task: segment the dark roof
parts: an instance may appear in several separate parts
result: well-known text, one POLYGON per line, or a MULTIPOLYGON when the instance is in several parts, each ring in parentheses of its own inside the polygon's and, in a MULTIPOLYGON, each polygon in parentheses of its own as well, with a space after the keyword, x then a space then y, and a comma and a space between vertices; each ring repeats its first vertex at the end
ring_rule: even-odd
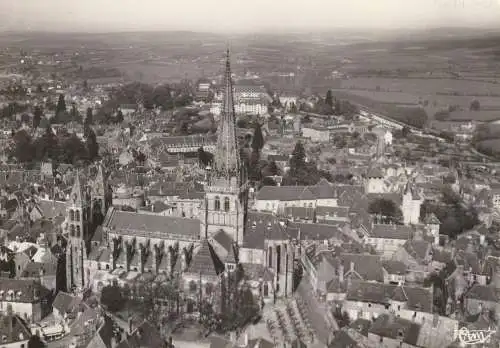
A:
POLYGON ((213 247, 206 238, 201 243, 200 248, 196 254, 194 255, 187 271, 189 273, 200 274, 204 276, 217 276, 224 271, 224 265, 216 253, 213 247))
POLYGON ((14 293, 14 299, 10 302, 35 303, 41 299, 46 297, 50 294, 50 290, 45 287, 37 281, 29 279, 2 279, 0 282, 0 292, 3 292, 2 296, 7 296, 10 290, 14 293))
POLYGON ((433 303, 433 296, 431 290, 423 287, 403 286, 362 281, 353 280, 346 296, 346 300, 386 304, 388 300, 393 300, 401 302, 405 302, 409 310, 416 310, 424 312, 432 313, 433 303))
POLYGON ((2 345, 9 345, 9 344, 25 340, 27 340, 32 336, 29 330, 20 318, 16 315, 4 315, 0 312, 0 333, 2 333, 2 336, 5 335, 5 340, 2 341, 2 345), (12 331, 10 332, 9 328, 12 328, 12 331))
POLYGON ((232 238, 225 231, 221 229, 212 237, 214 241, 215 241, 224 248, 228 252, 232 251, 233 244, 234 242, 232 238))
POLYGON ((167 343, 163 340, 160 334, 149 322, 145 321, 136 329, 132 333, 127 339, 123 341, 118 344, 117 348, 163 348, 167 347, 167 343))
POLYGON ((413 322, 393 315, 383 314, 376 319, 369 331, 373 334, 383 337, 394 339, 399 339, 406 343, 410 345, 416 346, 418 339, 420 331, 420 325, 413 322))
POLYGON ((393 225, 387 225, 377 224, 372 227, 370 237, 375 238, 393 239, 397 239, 410 240, 412 235, 413 230, 411 226, 401 225, 391 224, 393 225))
POLYGON ((81 304, 82 300, 68 293, 63 292, 59 291, 56 296, 53 303, 53 308, 57 309, 61 314, 67 313, 73 310, 76 305, 81 304))
POLYGON ((180 235, 192 238, 198 238, 200 233, 200 220, 168 216, 163 216, 131 212, 120 211, 112 208, 107 213, 103 226, 111 229, 116 233, 123 233, 132 234, 136 232, 143 232, 180 235))

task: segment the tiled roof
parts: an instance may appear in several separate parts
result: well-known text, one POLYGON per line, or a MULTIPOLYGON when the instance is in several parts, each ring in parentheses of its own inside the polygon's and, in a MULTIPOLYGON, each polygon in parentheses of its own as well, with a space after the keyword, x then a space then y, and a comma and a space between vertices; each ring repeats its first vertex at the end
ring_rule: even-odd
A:
POLYGON ((117 348, 166 348, 167 344, 162 338, 160 334, 149 322, 145 321, 136 329, 132 333, 127 339, 123 341, 118 344, 117 348))
POLYGON ((66 214, 66 202, 57 201, 49 200, 41 200, 37 202, 38 209, 39 208, 41 213, 44 217, 49 219, 58 216, 65 216, 66 214))
POLYGON ((409 253, 408 254, 415 258, 417 261, 421 261, 425 259, 428 255, 431 250, 431 245, 430 243, 423 240, 408 240, 404 245, 405 250, 409 253))
POLYGON ((344 268, 344 274, 348 273, 350 270, 351 262, 353 267, 353 271, 360 275, 363 280, 367 280, 383 282, 384 279, 383 274, 383 269, 381 259, 379 255, 361 254, 351 254, 344 253, 339 256, 339 259, 344 268))
POLYGON ((495 286, 475 284, 464 296, 468 299, 475 299, 480 301, 497 302, 497 304, 500 300, 500 289, 495 289, 495 286))
POLYGON ((393 260, 387 260, 383 262, 383 268, 389 273, 387 274, 392 274, 403 275, 407 273, 407 269, 406 265, 402 262, 393 260))
POLYGON ((285 207, 284 212, 285 217, 304 219, 307 219, 312 221, 314 217, 314 208, 304 207, 285 207))
POLYGON ((6 345, 9 346, 10 344, 26 340, 27 341, 31 337, 31 333, 21 319, 16 315, 4 315, 0 312, 0 332, 3 336, 2 345, 6 345))
POLYGON ((395 239, 399 239, 408 240, 412 237, 413 230, 410 226, 402 225, 389 225, 375 224, 372 229, 370 237, 374 238, 395 239))
POLYGON ((398 286, 398 285, 359 281, 353 281, 347 293, 346 299, 353 301, 370 302, 375 303, 384 304, 389 300, 396 299, 401 299, 401 294, 404 294, 403 298, 407 299, 406 303, 408 308, 411 310, 416 310, 424 312, 432 313, 433 301, 432 291, 426 288, 420 287, 398 286), (399 287, 401 289, 396 292, 399 287))
POLYGON ((39 277, 41 273, 42 271, 44 275, 55 275, 57 270, 57 265, 56 263, 48 262, 28 262, 30 263, 26 264, 24 269, 22 273, 22 277, 39 277))
POLYGON ((380 336, 397 340, 399 339, 408 344, 416 347, 420 331, 420 325, 408 320, 388 314, 383 314, 376 319, 369 331, 373 334, 380 336))
POLYGON ((57 309, 61 314, 67 313, 73 310, 75 306, 79 305, 82 301, 81 299, 70 294, 65 292, 59 291, 56 296, 53 303, 53 308, 57 309))
POLYGON ((201 243, 200 248, 195 255, 194 255, 187 271, 188 273, 199 274, 206 276, 217 276, 224 271, 224 265, 216 253, 213 247, 206 238, 201 243))
POLYGON ((277 217, 268 213, 252 212, 248 212, 247 217, 247 222, 243 242, 243 247, 247 248, 264 249, 264 239, 275 240, 284 240, 288 238, 284 224, 282 225, 277 217))
POLYGON ((197 219, 192 219, 167 216, 162 216, 121 211, 111 208, 108 212, 103 225, 104 226, 114 231, 129 233, 133 234, 135 231, 146 232, 152 232, 181 235, 191 238, 198 238, 200 233, 200 221, 197 219))
POLYGON ((232 238, 225 231, 221 229, 212 237, 214 240, 228 252, 231 252, 233 247, 234 242, 232 238))
POLYGON ((35 280, 27 279, 8 279, 2 278, 0 281, 0 292, 5 300, 13 302, 33 303, 37 301, 42 298, 44 298, 50 294, 50 290, 49 290, 35 280), (12 301, 9 296, 9 292, 13 294, 12 301))

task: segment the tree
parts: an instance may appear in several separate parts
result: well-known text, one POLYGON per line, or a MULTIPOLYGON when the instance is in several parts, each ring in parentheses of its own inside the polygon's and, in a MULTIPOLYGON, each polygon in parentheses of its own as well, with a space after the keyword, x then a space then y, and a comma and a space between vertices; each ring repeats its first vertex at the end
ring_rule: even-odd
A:
POLYGON ((119 311, 125 307, 126 301, 121 290, 119 286, 115 284, 109 286, 105 286, 102 290, 101 295, 101 302, 109 311, 114 312, 119 311))
POLYGON ((28 343, 27 348, 45 348, 46 346, 42 341, 38 335, 34 335, 29 339, 28 343))
POLYGON ((124 116, 121 110, 118 110, 116 115, 115 119, 118 124, 123 122, 124 120, 124 116))
POLYGON ((470 104, 470 111, 479 111, 480 109, 480 102, 477 99, 473 100, 470 104))
POLYGON ((84 123, 89 126, 92 125, 93 125, 93 111, 91 107, 88 107, 86 113, 86 117, 84 123))
POLYGON ((200 163, 203 167, 206 167, 210 165, 213 159, 213 155, 211 153, 207 152, 204 151, 203 147, 200 147, 198 150, 198 159, 200 163))
POLYGON ((43 115, 43 111, 41 107, 40 106, 36 106, 34 110, 33 117, 33 129, 37 129, 39 126, 43 115))
POLYGON ((270 161, 266 169, 268 173, 272 176, 276 175, 280 175, 280 170, 275 161, 270 161))
POLYGON ((87 151, 89 158, 91 161, 97 158, 98 157, 99 149, 99 144, 98 146, 96 135, 93 129, 89 128, 87 132, 86 139, 86 143, 87 151))
POLYGON ((25 130, 21 130, 15 133, 14 140, 14 147, 12 150, 11 155, 16 158, 20 162, 29 162, 33 160, 35 156, 35 150, 32 143, 32 138, 25 130))
POLYGON ((369 206, 368 210, 370 214, 375 214, 382 217, 382 219, 387 220, 391 222, 399 222, 402 216, 402 213, 395 203, 394 201, 387 199, 383 198, 379 198, 372 201, 369 206))
POLYGON ((260 123, 257 122, 254 129, 254 133, 251 146, 254 152, 259 153, 261 153, 260 152, 264 145, 264 140, 260 123))
POLYGON ((305 163, 306 155, 305 149, 303 143, 300 141, 298 141, 295 147, 290 160, 290 170, 293 171, 297 171, 299 168, 304 167, 305 163))
POLYGON ((59 97, 58 102, 56 108, 56 115, 60 113, 64 113, 68 110, 67 109, 65 101, 65 98, 63 94, 60 94, 59 97))
POLYGON ((331 90, 328 90, 326 96, 325 100, 325 104, 331 107, 335 106, 334 105, 334 102, 333 95, 331 90))
POLYGON ((72 134, 64 140, 62 148, 63 150, 62 159, 63 163, 74 164, 79 161, 87 158, 87 152, 85 144, 78 138, 76 134, 72 134))
POLYGON ((410 128, 407 126, 403 126, 402 131, 401 129, 402 133, 402 136, 406 138, 411 132, 410 128))

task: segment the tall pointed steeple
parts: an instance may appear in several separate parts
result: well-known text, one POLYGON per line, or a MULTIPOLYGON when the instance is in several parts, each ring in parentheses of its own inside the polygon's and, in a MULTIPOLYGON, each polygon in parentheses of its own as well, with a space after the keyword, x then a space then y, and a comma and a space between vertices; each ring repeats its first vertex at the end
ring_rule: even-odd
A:
POLYGON ((213 164, 214 174, 221 178, 229 179, 234 177, 239 179, 240 171, 240 161, 235 128, 235 112, 234 105, 233 86, 231 74, 229 48, 227 52, 225 71, 225 87, 222 111, 218 128, 217 141, 217 147, 214 156, 213 164))
POLYGON ((82 204, 82 191, 79 177, 79 173, 78 170, 77 170, 74 184, 71 191, 70 200, 73 204, 80 205, 82 204))

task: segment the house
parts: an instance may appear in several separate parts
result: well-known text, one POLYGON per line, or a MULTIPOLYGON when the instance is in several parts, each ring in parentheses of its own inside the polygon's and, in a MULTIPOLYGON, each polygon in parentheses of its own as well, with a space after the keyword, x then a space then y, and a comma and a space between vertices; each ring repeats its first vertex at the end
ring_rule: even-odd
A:
POLYGON ((0 310, 0 329, 1 339, 0 343, 2 347, 9 348, 28 348, 28 342, 31 337, 31 333, 24 323, 21 318, 13 313, 11 308, 9 308, 4 312, 0 310))
POLYGON ((37 281, 29 279, 12 279, 0 278, 0 311, 6 310, 8 306, 11 306, 13 312, 25 320, 31 322, 38 322, 48 314, 50 313, 51 305, 51 292, 37 281))
POLYGON ((330 142, 330 130, 326 128, 312 125, 307 125, 309 126, 303 126, 302 129, 302 136, 309 139, 313 142, 317 142, 326 143, 330 142))
POLYGON ((423 281, 433 269, 431 265, 432 259, 432 244, 424 240, 409 240, 393 254, 392 258, 393 260, 402 262, 407 267, 408 271, 407 280, 412 281, 423 281))
POLYGON ((393 254, 408 241, 413 237, 413 228, 405 225, 387 224, 374 224, 365 239, 365 243, 374 247, 376 251, 382 254, 384 258, 392 258, 393 254))
POLYGON ((401 347, 407 348, 418 347, 417 343, 419 337, 421 325, 411 321, 396 316, 392 314, 384 314, 376 319, 369 331, 368 336, 369 341, 373 344, 373 346, 392 348, 401 347))
POLYGON ((163 348, 172 347, 172 342, 167 342, 162 338, 160 334, 153 326, 153 325, 146 321, 144 322, 134 329, 130 328, 127 338, 119 343, 115 348, 163 348))
POLYGON ((394 313, 399 316, 406 319, 421 323, 432 319, 433 301, 433 287, 427 288, 416 286, 411 286, 379 283, 367 281, 352 280, 343 302, 343 308, 349 315, 350 319, 357 319, 362 318, 370 320, 384 314, 394 313))

